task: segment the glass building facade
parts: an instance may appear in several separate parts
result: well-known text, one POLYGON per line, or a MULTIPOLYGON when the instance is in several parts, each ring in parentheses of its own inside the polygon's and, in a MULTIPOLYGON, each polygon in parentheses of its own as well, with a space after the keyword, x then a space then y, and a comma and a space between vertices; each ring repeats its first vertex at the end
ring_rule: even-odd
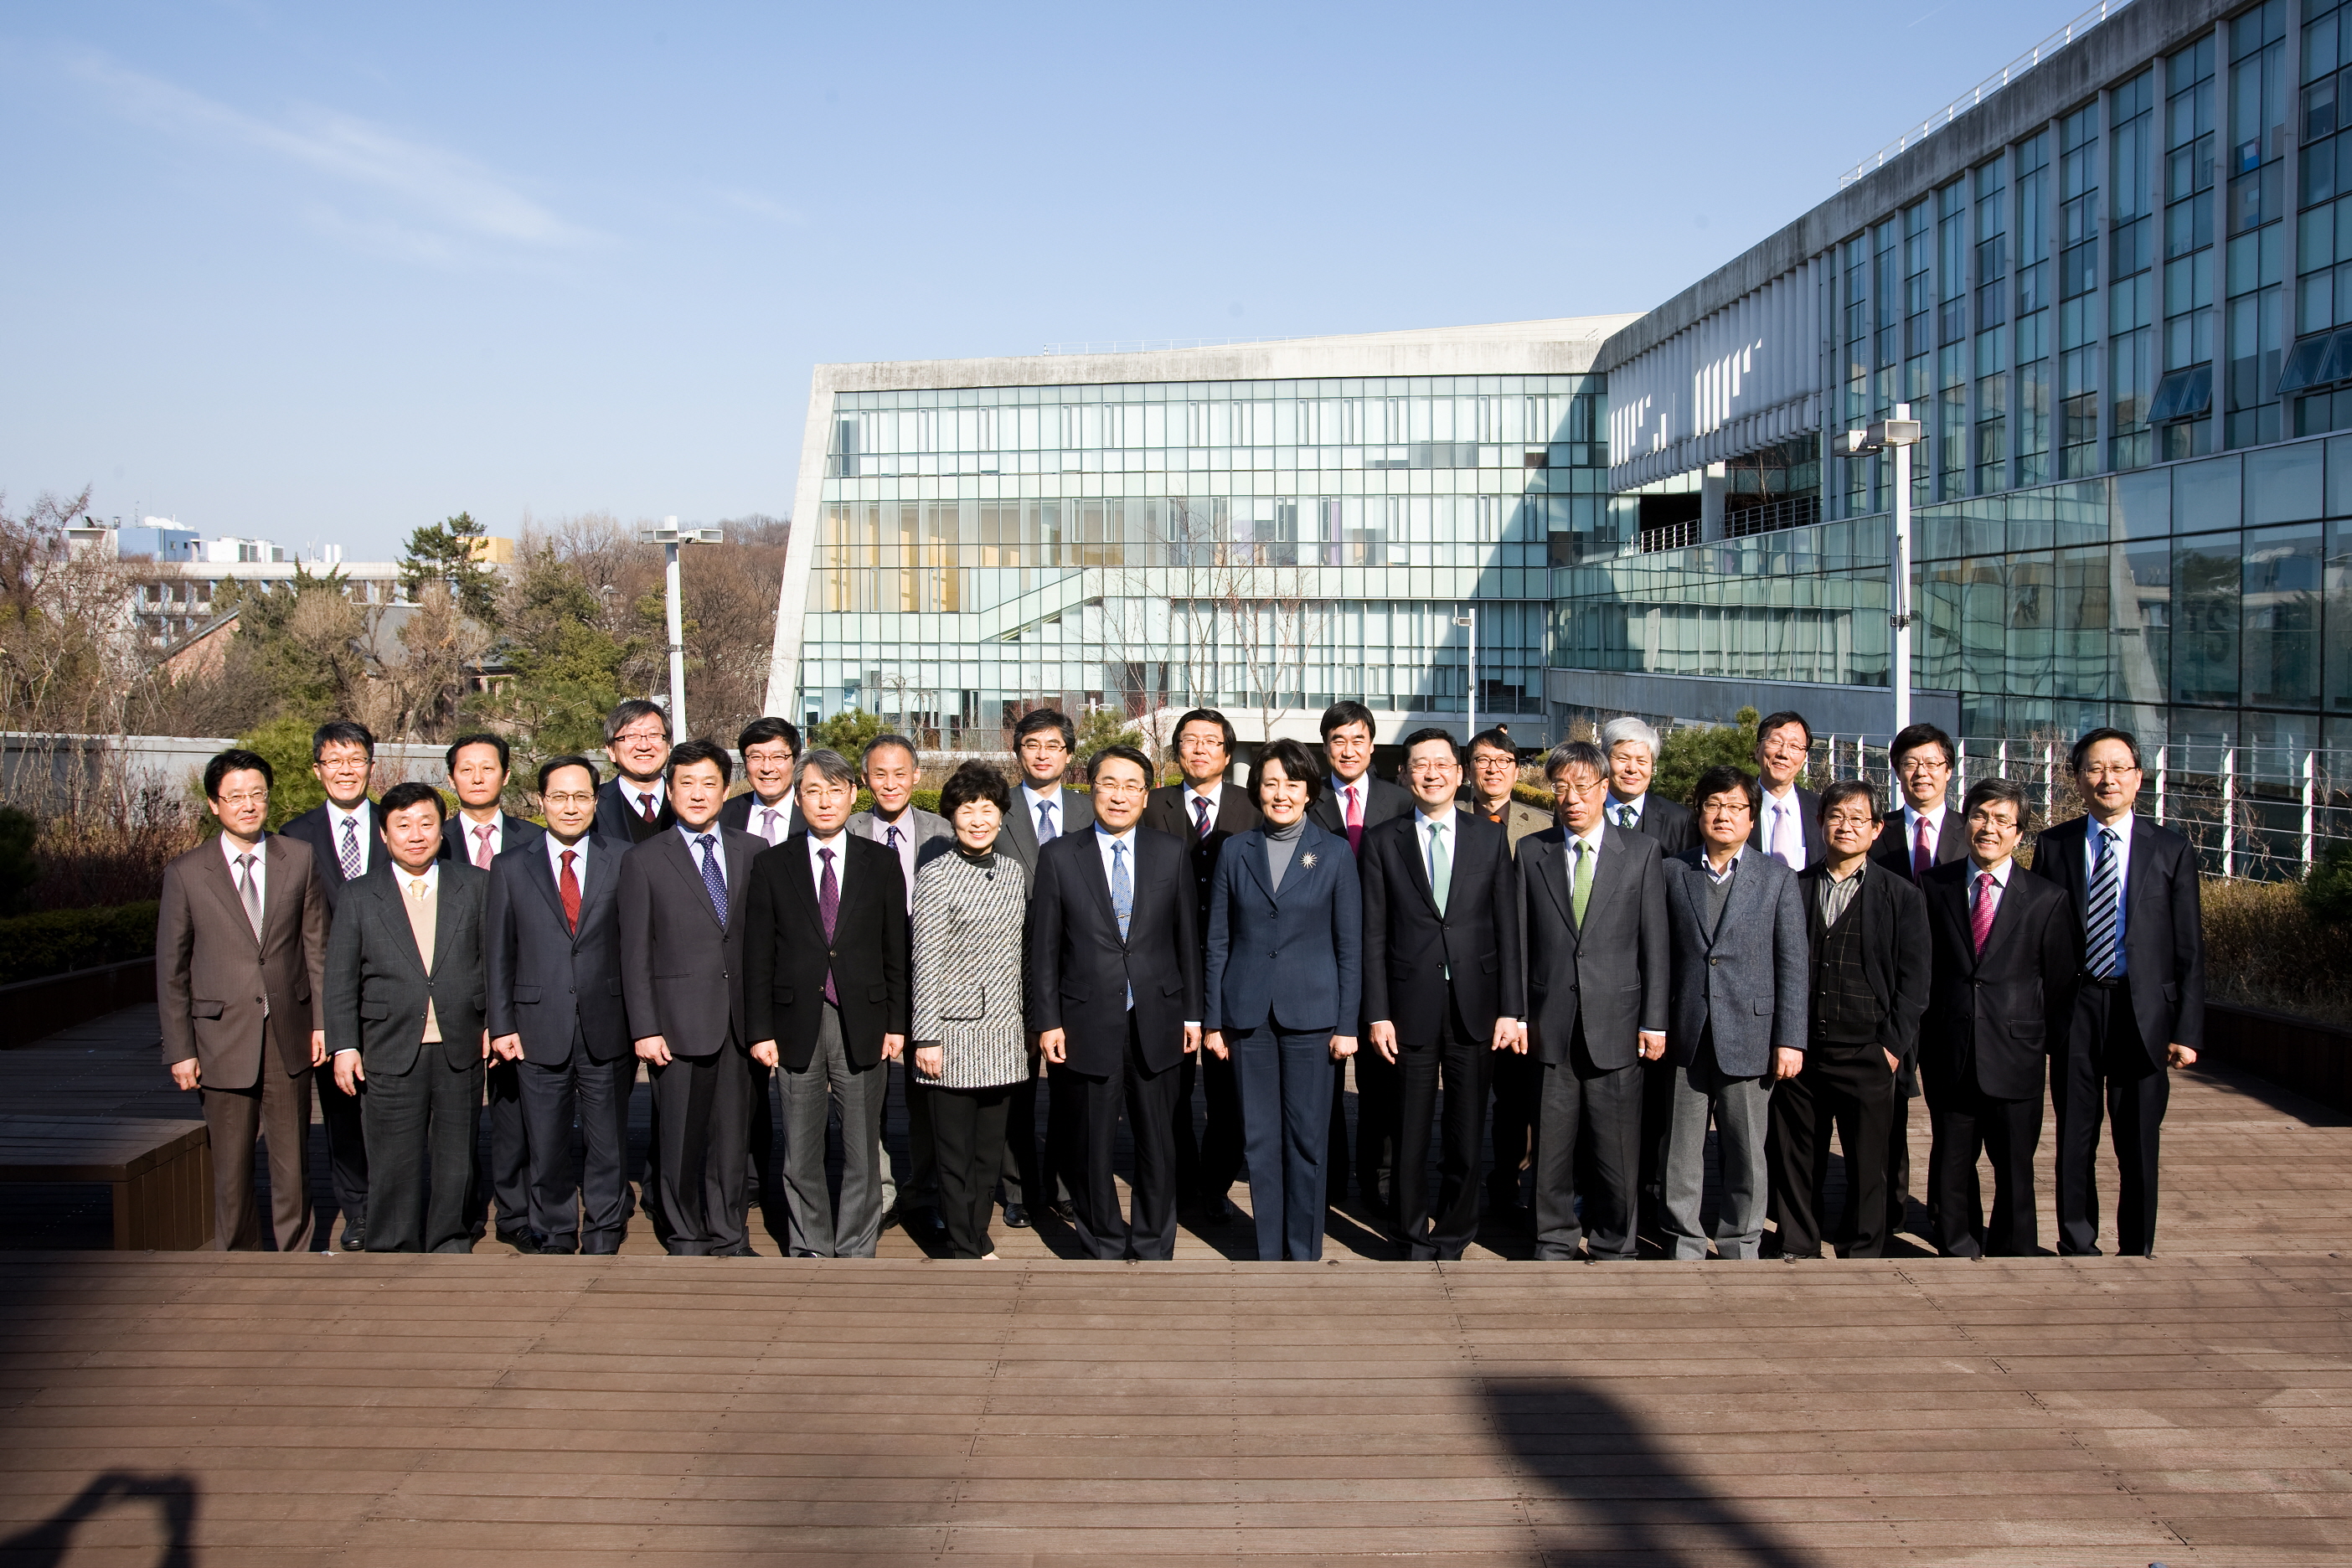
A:
MULTIPOLYGON (((1676 677, 1885 688, 1892 458, 1835 456, 1833 436, 1908 409, 1923 431, 1912 452, 1915 689, 1955 693, 1965 734, 2023 739, 2121 722, 2155 742, 2294 749, 2352 745, 2352 437, 2324 438, 2352 415, 2352 187, 2338 172, 2339 92, 2352 92, 2352 5, 2302 0, 2235 5, 2141 0, 2067 46, 2074 69, 2040 66, 1795 225, 1809 259, 1780 277, 1811 294, 1812 318, 1740 317, 1759 268, 1725 268, 1676 321, 1600 361, 1621 396, 1657 395, 1704 359, 1709 322, 1738 318, 1765 353, 1776 330, 1801 360, 1815 353, 1822 521, 1745 537, 1738 528, 1638 534, 1610 558, 1563 564, 1553 630, 1555 700, 1573 707, 1579 670, 1660 677, 1647 708, 1675 718, 1727 718, 1675 707, 1676 677)), ((1742 429, 1798 406, 1788 395, 1660 426, 1652 449, 1694 453, 1736 472, 1742 429)), ((1621 490, 1675 482, 1621 449, 1612 479, 1621 490)))
POLYGON ((1142 718, 1204 704, 1223 708, 1247 740, 1279 732, 1311 736, 1324 706, 1358 699, 1383 716, 1382 736, 1414 719, 1461 721, 1468 707, 1474 601, 1478 718, 1517 719, 1525 744, 1541 742, 1552 564, 1583 549, 1614 549, 1599 376, 1553 374, 1115 382, 833 391, 791 708, 794 717, 863 708, 953 747, 996 750, 1009 720, 1038 703, 1142 718))

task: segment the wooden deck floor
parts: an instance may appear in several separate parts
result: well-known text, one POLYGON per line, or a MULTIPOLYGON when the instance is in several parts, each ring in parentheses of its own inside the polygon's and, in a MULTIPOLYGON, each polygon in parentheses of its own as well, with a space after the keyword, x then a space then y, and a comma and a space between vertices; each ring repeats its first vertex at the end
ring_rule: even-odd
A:
MULTIPOLYGON (((2342 1564, 2352 1558, 2352 1262, 2343 1258, 2352 1126, 2250 1080, 2182 1075, 2169 1123, 2161 1258, 1545 1265, 1483 1258, 1444 1267, 1335 1258, 1320 1268, 1235 1261, 1191 1231, 1174 1265, 1094 1265, 1047 1257, 1051 1235, 1000 1233, 1015 1255, 996 1265, 925 1260, 901 1231, 876 1262, 521 1258, 494 1247, 467 1258, 10 1251, 0 1269, 0 1564, 619 1563, 1334 1564, 1401 1555, 1483 1564, 2342 1564)), ((0 1056, 0 1097, 45 1109, 131 1111, 154 1089, 96 1033, 0 1056)), ((17 1247, 37 1240, 12 1209, 0 1228, 17 1247)))

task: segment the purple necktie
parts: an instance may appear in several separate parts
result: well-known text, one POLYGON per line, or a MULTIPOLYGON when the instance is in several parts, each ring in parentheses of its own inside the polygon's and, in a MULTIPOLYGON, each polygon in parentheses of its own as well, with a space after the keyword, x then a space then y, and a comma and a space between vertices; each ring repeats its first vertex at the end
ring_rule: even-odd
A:
MULTIPOLYGON (((830 949, 834 939, 839 906, 839 888, 833 863, 835 851, 827 847, 817 850, 823 868, 818 892, 818 907, 824 936, 830 949)), ((824 989, 824 1002, 838 1006, 838 999, 832 968, 829 962, 824 989)))
POLYGON ((723 872, 714 855, 715 835, 704 834, 695 838, 701 850, 700 871, 717 919, 723 928, 728 919, 728 891, 723 872))

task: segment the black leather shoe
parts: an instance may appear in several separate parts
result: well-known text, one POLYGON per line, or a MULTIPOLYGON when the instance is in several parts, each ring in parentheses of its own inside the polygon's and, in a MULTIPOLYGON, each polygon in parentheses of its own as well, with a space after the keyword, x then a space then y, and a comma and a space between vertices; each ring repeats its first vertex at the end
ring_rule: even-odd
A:
POLYGON ((1068 1202, 1056 1202, 1047 1205, 1046 1212, 1058 1220, 1066 1224, 1075 1224, 1075 1210, 1068 1202))
POLYGON ((1003 1220, 1007 1226, 1014 1228, 1029 1228, 1031 1221, 1024 1205, 1016 1203, 1007 1203, 1003 1208, 1003 1220))
POLYGON ((365 1250, 365 1239, 363 1230, 357 1226, 347 1226, 341 1238, 341 1244, 342 1250, 357 1252, 365 1250))
POLYGON ((512 1233, 501 1233, 498 1237, 499 1243, 510 1247, 518 1253, 529 1256, 540 1255, 545 1250, 538 1237, 529 1231, 519 1231, 512 1233))
POLYGON ((906 1227, 910 1233, 935 1237, 945 1235, 945 1222, 935 1207, 926 1206, 915 1210, 906 1219, 906 1227))
POLYGON ((567 1238, 559 1240, 551 1238, 539 1244, 538 1250, 541 1255, 555 1256, 574 1256, 579 1250, 576 1243, 567 1238))
POLYGON ((1202 1224, 1218 1225, 1228 1223, 1234 1217, 1234 1210, 1223 1194, 1205 1194, 1199 1205, 1202 1224))

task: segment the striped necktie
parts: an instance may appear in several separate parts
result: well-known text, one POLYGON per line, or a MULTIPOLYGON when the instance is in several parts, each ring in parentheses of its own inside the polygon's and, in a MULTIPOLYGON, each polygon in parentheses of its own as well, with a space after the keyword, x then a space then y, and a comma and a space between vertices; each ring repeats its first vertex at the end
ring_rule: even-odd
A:
POLYGON ((2086 899, 2086 962, 2090 974, 2100 979, 2113 979, 2116 973, 2119 956, 2120 890, 2118 834, 2112 828, 2100 825, 2095 867, 2086 899))

